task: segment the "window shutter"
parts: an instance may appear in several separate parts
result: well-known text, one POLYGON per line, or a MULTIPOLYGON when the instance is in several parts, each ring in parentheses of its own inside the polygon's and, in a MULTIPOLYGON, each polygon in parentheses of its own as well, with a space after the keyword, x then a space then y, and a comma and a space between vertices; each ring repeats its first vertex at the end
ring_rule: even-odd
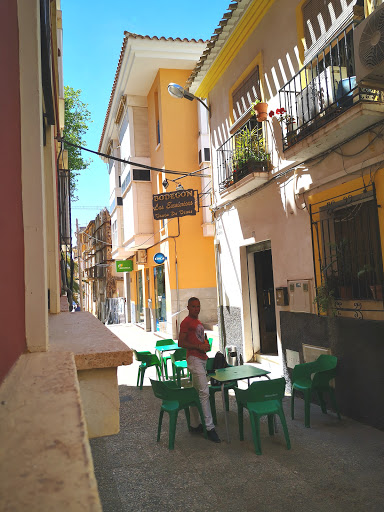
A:
POLYGON ((235 122, 249 109, 251 105, 257 98, 261 100, 260 84, 259 71, 259 67, 257 66, 240 85, 235 90, 232 95, 233 103, 233 108, 234 120, 235 122))
POLYGON ((321 39, 320 45, 324 45, 322 35, 326 34, 328 39, 332 39, 335 34, 339 31, 339 24, 335 21, 345 17, 342 14, 346 15, 349 10, 352 14, 352 4, 356 4, 356 0, 308 0, 304 5, 302 9, 304 29, 304 34, 307 51, 313 47, 321 39), (334 30, 331 29, 333 25, 334 30))

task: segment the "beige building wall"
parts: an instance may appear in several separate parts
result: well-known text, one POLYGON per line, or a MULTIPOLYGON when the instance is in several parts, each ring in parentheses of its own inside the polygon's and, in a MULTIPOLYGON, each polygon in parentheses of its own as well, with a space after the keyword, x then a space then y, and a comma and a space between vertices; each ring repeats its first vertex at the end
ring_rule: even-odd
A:
POLYGON ((39 3, 35 0, 30 2, 18 1, 19 37, 21 124, 22 182, 24 229, 25 259, 25 306, 26 338, 28 350, 32 352, 48 350, 48 321, 47 298, 48 281, 47 276, 46 208, 45 199, 45 185, 42 123, 43 125, 41 107, 42 103, 40 49, 40 34, 37 23, 30 23, 30 19, 39 19, 40 15, 39 3))

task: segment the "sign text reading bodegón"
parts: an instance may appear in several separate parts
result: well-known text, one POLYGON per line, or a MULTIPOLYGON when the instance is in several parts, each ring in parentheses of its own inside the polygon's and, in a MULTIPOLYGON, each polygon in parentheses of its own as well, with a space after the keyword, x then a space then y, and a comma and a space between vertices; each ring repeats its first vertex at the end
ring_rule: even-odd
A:
POLYGON ((155 220, 167 219, 192 215, 196 215, 196 203, 198 206, 198 190, 188 189, 186 190, 182 190, 171 192, 166 192, 159 194, 153 195, 153 214, 155 220))

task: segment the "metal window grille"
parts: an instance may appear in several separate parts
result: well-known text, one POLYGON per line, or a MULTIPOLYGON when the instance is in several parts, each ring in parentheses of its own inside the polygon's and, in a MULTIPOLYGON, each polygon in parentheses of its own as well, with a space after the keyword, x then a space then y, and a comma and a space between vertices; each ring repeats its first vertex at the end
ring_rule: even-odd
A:
POLYGON ((258 123, 256 118, 251 118, 244 126, 233 135, 221 146, 217 150, 219 181, 219 190, 222 191, 252 172, 261 172, 269 170, 270 156, 268 152, 266 139, 262 123, 258 123))
POLYGON ((353 50, 353 24, 345 29, 292 78, 284 86, 279 92, 280 106, 285 108, 286 114, 282 120, 283 148, 287 149, 303 139, 331 121, 359 102, 384 102, 384 92, 358 87, 356 83, 355 68, 355 62, 353 50))
POLYGON ((374 184, 355 190, 344 196, 337 196, 321 202, 310 205, 310 211, 316 286, 326 286, 336 299, 344 300, 381 299, 383 294, 378 295, 376 291, 379 286, 382 290, 383 280, 383 268, 381 246, 376 197, 374 184))

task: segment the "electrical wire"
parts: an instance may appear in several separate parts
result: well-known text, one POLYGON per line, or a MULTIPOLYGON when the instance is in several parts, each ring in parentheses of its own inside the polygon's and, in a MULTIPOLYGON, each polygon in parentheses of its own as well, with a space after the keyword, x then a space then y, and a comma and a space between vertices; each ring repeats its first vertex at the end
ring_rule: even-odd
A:
MULTIPOLYGON (((63 142, 67 145, 89 152, 108 159, 135 166, 136 167, 163 173, 177 175, 184 177, 193 176, 197 173, 209 168, 208 167, 194 171, 190 173, 186 173, 181 171, 168 170, 142 164, 123 159, 92 150, 76 144, 74 144, 62 138, 57 137, 57 141, 63 142)), ((195 177, 211 177, 211 175, 200 174, 195 177)))
MULTIPOLYGON (((99 243, 102 243, 106 245, 104 246, 116 247, 116 249, 122 248, 126 248, 123 246, 114 246, 114 245, 99 239, 91 235, 90 235, 84 231, 79 231, 79 234, 83 234, 85 235, 90 239, 92 239, 99 243)), ((135 247, 135 250, 138 249, 144 245, 146 245, 148 241, 161 232, 163 228, 159 228, 161 229, 157 231, 141 244, 135 247)), ((206 192, 203 191, 209 186, 211 186, 211 185, 210 181, 204 188, 197 199, 195 199, 195 203, 199 202, 199 197, 201 197, 201 195, 208 194, 210 193, 211 189, 210 189, 206 192)), ((168 219, 167 225, 173 220, 175 220, 175 218, 171 219, 168 219)), ((210 206, 201 206, 204 207, 209 207, 210 209, 210 206)))

